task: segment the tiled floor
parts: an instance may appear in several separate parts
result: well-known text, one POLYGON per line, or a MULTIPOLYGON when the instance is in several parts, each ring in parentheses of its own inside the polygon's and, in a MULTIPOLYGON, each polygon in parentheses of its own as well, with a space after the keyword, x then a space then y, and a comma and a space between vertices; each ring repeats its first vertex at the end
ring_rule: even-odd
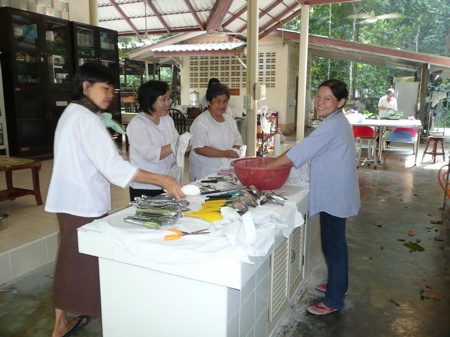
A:
MULTIPOLYGON (((410 147, 392 145, 390 150, 385 153, 386 159, 384 165, 375 170, 363 165, 359 170, 362 206, 360 214, 350 219, 347 226, 350 260, 350 287, 344 311, 323 317, 306 314, 306 307, 321 299, 322 295, 314 290, 314 284, 323 281, 326 272, 323 265, 318 266, 310 279, 306 280, 298 301, 292 305, 274 335, 278 337, 401 337, 405 336, 424 337, 441 337, 449 335, 450 327, 448 316, 450 309, 450 279, 448 265, 450 258, 450 223, 448 210, 442 211, 443 193, 437 181, 437 172, 445 163, 440 156, 434 165, 428 155, 422 163, 423 144, 419 150, 418 165, 414 167, 410 147), (417 240, 426 249, 422 252, 409 252, 400 240, 413 241, 417 240), (408 236, 408 231, 413 231, 415 236, 408 236)), ((53 264, 49 263, 0 288, 0 337, 50 336, 53 322, 53 311, 51 303, 51 291, 53 264)), ((47 240, 47 251, 53 250, 52 236, 57 231, 54 217, 44 212, 42 206, 35 206, 34 197, 28 196, 9 202, 0 203, 0 211, 10 214, 10 228, 0 232, 0 279, 3 275, 5 254, 12 255, 18 271, 26 261, 35 259, 35 255, 45 255, 39 250, 34 250, 34 239, 47 240), (17 249, 7 252, 14 245, 30 245, 26 254, 14 254, 17 249)), ((128 205, 128 190, 113 187, 113 209, 117 210, 128 205)), ((79 336, 101 336, 101 320, 93 319, 89 326, 79 332, 79 336)), ((43 196, 45 200, 52 161, 45 161, 41 174, 43 196)), ((14 176, 17 182, 27 187, 31 185, 31 173, 24 172, 14 176)))
MULTIPOLYGON (((0 203, 0 213, 8 214, 7 222, 8 226, 5 230, 0 231, 0 268, 2 272, 0 276, 0 284, 7 282, 24 274, 55 259, 58 244, 57 243, 58 226, 55 214, 45 212, 43 205, 37 206, 34 196, 24 196, 12 201, 5 201, 0 203)), ((127 206, 129 202, 128 188, 123 189, 112 185, 112 212, 116 211, 127 206)), ((45 160, 42 164, 42 168, 40 172, 40 182, 42 196, 45 204, 53 164, 53 160, 45 160)), ((14 187, 32 189, 31 170, 13 171, 14 187)), ((4 177, 0 176, 0 189, 5 189, 6 185, 4 177)))

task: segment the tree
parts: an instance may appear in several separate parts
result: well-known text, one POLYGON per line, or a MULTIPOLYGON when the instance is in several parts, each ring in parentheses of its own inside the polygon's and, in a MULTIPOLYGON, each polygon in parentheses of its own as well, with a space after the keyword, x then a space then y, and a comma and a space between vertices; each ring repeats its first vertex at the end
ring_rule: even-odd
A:
MULTIPOLYGON (((315 6, 310 16, 310 33, 348 41, 352 41, 437 55, 444 55, 447 38, 447 29, 450 25, 450 2, 446 0, 398 0, 394 1, 384 0, 363 1, 328 5, 315 6), (353 14, 369 12, 374 9, 376 15, 385 14, 395 12, 403 14, 401 19, 379 20, 371 24, 359 24, 357 20, 348 17, 353 14)), ((410 72, 358 63, 317 58, 316 64, 312 69, 312 87, 316 88, 323 79, 335 77, 346 81, 351 89, 351 97, 359 96, 372 110, 376 110, 379 95, 392 84, 392 78, 398 76, 417 76, 410 72)), ((300 31, 300 16, 285 25, 284 28, 300 31)), ((440 88, 445 87, 449 90, 450 85, 448 80, 443 80, 440 88)))

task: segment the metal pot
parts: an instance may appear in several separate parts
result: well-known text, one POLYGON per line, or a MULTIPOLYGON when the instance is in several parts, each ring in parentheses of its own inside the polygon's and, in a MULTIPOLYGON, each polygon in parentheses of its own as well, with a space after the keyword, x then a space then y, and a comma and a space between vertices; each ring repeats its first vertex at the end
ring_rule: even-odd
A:
POLYGON ((0 231, 5 230, 7 227, 7 219, 9 216, 9 215, 4 213, 0 213, 0 231))

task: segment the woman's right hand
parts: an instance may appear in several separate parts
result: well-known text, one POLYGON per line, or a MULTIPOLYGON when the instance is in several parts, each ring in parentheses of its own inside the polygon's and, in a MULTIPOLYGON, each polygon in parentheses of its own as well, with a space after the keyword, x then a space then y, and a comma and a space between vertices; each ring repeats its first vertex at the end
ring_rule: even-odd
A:
POLYGON ((181 189, 182 186, 180 182, 173 178, 169 176, 163 175, 161 175, 160 182, 161 186, 165 189, 165 191, 177 199, 185 198, 186 196, 184 192, 181 189))

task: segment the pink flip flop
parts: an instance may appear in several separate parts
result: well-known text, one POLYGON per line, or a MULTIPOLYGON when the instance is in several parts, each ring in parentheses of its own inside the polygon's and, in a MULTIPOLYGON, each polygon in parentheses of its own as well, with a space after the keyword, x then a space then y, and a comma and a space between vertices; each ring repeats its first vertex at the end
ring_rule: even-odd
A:
POLYGON ((310 313, 321 316, 329 314, 337 311, 337 309, 330 308, 323 304, 323 302, 320 302, 316 304, 312 306, 311 306, 307 309, 310 313))

